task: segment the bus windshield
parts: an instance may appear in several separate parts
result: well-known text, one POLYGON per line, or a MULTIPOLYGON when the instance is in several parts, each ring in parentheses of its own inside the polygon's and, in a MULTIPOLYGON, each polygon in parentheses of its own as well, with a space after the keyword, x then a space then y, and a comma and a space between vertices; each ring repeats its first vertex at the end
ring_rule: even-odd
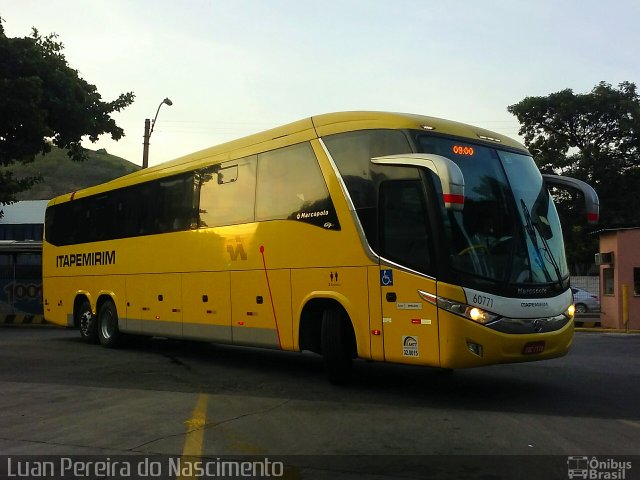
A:
POLYGON ((465 178, 465 202, 463 211, 444 210, 445 233, 450 250, 449 255, 451 267, 456 271, 494 281, 520 285, 531 284, 559 284, 568 274, 560 223, 557 212, 532 157, 526 155, 439 137, 420 136, 421 152, 441 155, 453 160, 460 168, 465 178))

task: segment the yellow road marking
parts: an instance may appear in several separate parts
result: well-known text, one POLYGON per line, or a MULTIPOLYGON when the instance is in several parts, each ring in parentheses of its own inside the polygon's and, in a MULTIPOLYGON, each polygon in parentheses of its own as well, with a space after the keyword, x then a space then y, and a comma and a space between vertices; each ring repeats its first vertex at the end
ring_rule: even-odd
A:
MULTIPOLYGON (((181 461, 181 465, 185 465, 194 462, 199 461, 202 451, 204 436, 204 427, 206 423, 207 408, 209 396, 201 393, 198 398, 190 419, 184 422, 187 427, 181 461)), ((183 476, 182 474, 177 477, 177 480, 185 480, 195 478, 195 476, 183 476)), ((187 471, 194 470, 188 468, 183 471, 187 471)))

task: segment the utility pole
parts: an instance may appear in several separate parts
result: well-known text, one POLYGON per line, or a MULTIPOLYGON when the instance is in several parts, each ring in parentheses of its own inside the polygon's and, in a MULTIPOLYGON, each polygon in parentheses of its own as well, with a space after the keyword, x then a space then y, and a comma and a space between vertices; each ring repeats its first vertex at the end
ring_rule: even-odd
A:
POLYGON ((148 168, 149 143, 151 131, 150 130, 150 126, 151 122, 150 119, 145 119, 144 135, 143 148, 143 158, 142 167, 143 169, 148 168))
POLYGON ((152 133, 157 119, 158 115, 160 109, 163 104, 170 106, 174 103, 168 98, 166 98, 159 104, 154 118, 152 122, 150 119, 145 119, 145 127, 143 141, 143 160, 142 167, 143 169, 148 168, 148 162, 150 139, 152 133))

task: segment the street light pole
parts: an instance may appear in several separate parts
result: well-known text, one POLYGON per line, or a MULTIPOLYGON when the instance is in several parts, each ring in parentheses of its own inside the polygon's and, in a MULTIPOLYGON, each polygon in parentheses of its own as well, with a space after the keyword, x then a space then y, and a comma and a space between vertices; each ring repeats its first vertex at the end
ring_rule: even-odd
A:
POLYGON ((143 160, 142 167, 143 169, 148 168, 149 144, 150 138, 154 128, 158 115, 160 109, 163 104, 170 106, 174 103, 168 98, 165 98, 158 106, 153 122, 149 119, 145 119, 144 135, 143 139, 143 160))
POLYGON ((144 135, 143 148, 143 159, 142 168, 144 169, 148 167, 149 144, 150 134, 150 119, 145 119, 144 135))

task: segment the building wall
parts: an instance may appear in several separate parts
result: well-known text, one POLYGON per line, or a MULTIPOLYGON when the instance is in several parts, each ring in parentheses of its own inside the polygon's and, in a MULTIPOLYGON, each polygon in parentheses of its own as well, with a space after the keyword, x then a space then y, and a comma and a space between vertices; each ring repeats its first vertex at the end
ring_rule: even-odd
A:
POLYGON ((48 200, 40 201, 23 201, 8 205, 0 206, 0 211, 4 212, 0 220, 0 323, 12 323, 18 317, 29 317, 31 321, 35 317, 42 317, 42 262, 41 245, 45 212, 48 200))
POLYGON ((42 253, 23 253, 0 251, 0 323, 4 323, 7 316, 12 315, 39 315, 43 314, 42 293, 42 253))
POLYGON ((612 328, 625 328, 623 321, 623 285, 627 285, 628 297, 629 321, 627 327, 631 329, 640 329, 640 295, 634 295, 634 268, 640 269, 640 229, 624 229, 620 230, 603 232, 600 237, 600 252, 614 252, 615 258, 614 262, 613 293, 608 295, 605 286, 605 270, 610 267, 606 265, 600 266, 601 318, 602 326, 612 328))
MULTIPOLYGON (((640 328, 640 295, 634 295, 634 269, 640 269, 640 229, 622 230, 618 232, 618 248, 623 256, 617 266, 617 278, 620 286, 627 285, 628 291, 628 297, 629 319, 628 327, 635 329, 640 328)), ((621 304, 622 306, 622 289, 619 294, 621 304)), ((622 323, 622 309, 620 312, 620 320, 622 323)))

